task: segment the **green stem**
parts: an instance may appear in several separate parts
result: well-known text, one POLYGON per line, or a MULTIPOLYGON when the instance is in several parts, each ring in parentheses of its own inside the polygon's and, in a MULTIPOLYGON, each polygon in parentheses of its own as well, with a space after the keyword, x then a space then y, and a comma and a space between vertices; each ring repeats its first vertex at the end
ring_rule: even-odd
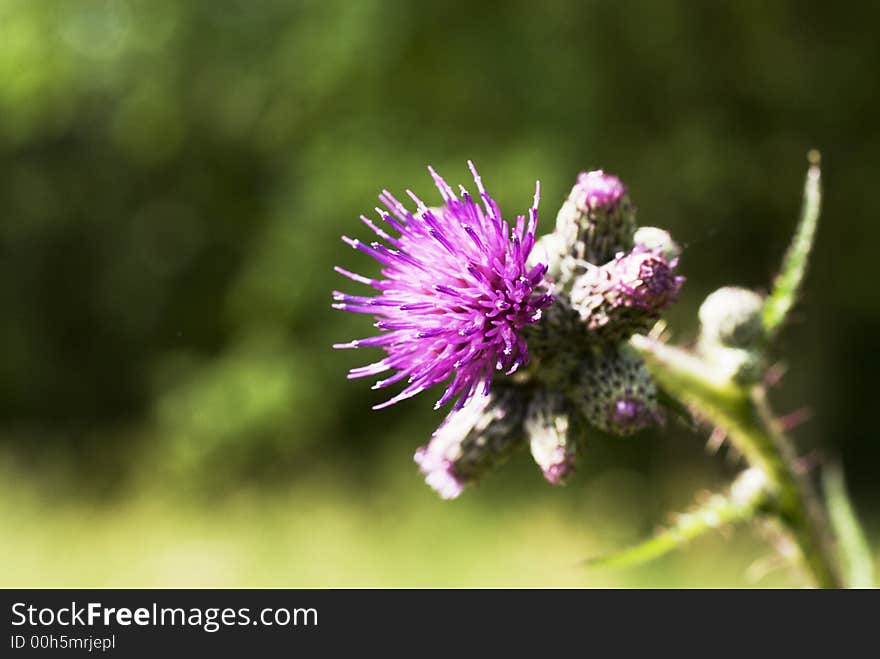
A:
POLYGON ((839 565, 826 512, 809 478, 798 468, 797 457, 790 439, 784 434, 770 411, 763 387, 756 387, 751 393, 750 401, 757 423, 753 432, 760 437, 762 447, 774 460, 778 467, 777 471, 769 477, 775 480, 779 492, 778 510, 782 523, 792 534, 818 586, 822 588, 842 588, 846 586, 839 565))
MULTIPOLYGON (((771 500, 768 512, 780 521, 796 541, 804 561, 818 586, 832 588, 871 583, 870 557, 862 534, 841 482, 839 488, 831 481, 831 500, 838 503, 830 509, 824 506, 809 479, 800 471, 794 448, 769 409, 764 388, 735 378, 693 353, 636 335, 629 341, 643 356, 654 377, 663 388, 724 431, 749 464, 764 473, 771 500), (834 545, 831 522, 835 522, 839 550, 834 545)), ((814 242, 821 209, 821 172, 818 152, 812 151, 808 156, 810 166, 805 180, 803 202, 799 223, 771 292, 763 305, 762 318, 765 343, 769 343, 778 333, 796 301, 806 273, 809 256, 814 242)))
POLYGON ((823 471, 823 488, 829 520, 837 538, 839 555, 846 574, 847 585, 852 588, 874 588, 874 562, 871 550, 848 495, 842 469, 839 464, 829 464, 823 471))
POLYGON ((629 341, 642 355, 658 383, 725 432, 749 464, 765 473, 768 491, 774 497, 769 509, 792 535, 800 550, 806 565, 818 586, 825 588, 838 588, 844 585, 828 527, 824 510, 809 481, 798 471, 796 455, 789 440, 780 429, 770 413, 763 388, 757 387, 749 390, 719 378, 708 365, 695 355, 684 350, 636 335, 629 341))

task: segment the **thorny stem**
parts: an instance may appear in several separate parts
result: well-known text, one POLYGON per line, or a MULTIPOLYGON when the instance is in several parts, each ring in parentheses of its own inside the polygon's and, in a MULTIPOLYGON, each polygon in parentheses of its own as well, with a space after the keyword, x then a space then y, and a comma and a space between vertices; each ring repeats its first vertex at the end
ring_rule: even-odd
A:
MULTIPOLYGON (((771 498, 765 510, 791 533, 807 567, 818 586, 825 588, 838 588, 853 580, 852 574, 844 575, 842 556, 858 566, 866 561, 858 556, 863 544, 856 519, 848 512, 846 522, 856 530, 849 535, 856 537, 852 552, 845 546, 835 547, 828 510, 818 496, 808 477, 800 470, 793 446, 769 408, 764 386, 739 383, 717 371, 697 354, 637 335, 631 338, 631 343, 643 356, 658 383, 724 432, 750 465, 764 473, 771 498)), ((818 223, 822 196, 819 152, 812 151, 807 155, 810 165, 805 182, 802 209, 795 235, 771 292, 763 305, 762 322, 767 344, 776 336, 797 300, 804 278, 818 223)), ((863 582, 870 583, 870 571, 862 568, 863 582)), ((838 496, 849 511, 842 484, 838 496)))
POLYGON ((751 393, 750 401, 757 423, 755 427, 755 437, 759 439, 760 450, 767 452, 768 458, 772 458, 777 468, 773 474, 767 476, 775 481, 778 491, 778 513, 781 522, 793 535, 804 559, 817 585, 822 588, 842 588, 846 586, 838 564, 838 557, 833 544, 830 527, 825 510, 808 475, 798 468, 797 459, 792 443, 779 426, 770 410, 763 387, 756 387, 751 393))
POLYGON ((839 588, 845 586, 829 531, 825 512, 810 482, 798 469, 797 458, 791 443, 771 414, 763 387, 747 389, 717 378, 710 368, 693 353, 636 334, 630 342, 644 357, 654 376, 661 385, 674 392, 686 403, 726 433, 732 443, 750 465, 765 473, 768 492, 772 497, 765 510, 774 517, 791 533, 816 584, 824 588, 839 588))

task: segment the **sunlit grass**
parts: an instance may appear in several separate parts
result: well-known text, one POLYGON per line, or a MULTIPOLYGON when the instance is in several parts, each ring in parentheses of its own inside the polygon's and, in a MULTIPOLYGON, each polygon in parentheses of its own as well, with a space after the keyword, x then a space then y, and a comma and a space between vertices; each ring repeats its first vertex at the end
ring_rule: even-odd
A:
MULTIPOLYGON (((331 587, 454 587, 458 586, 603 587, 749 586, 748 565, 772 552, 749 532, 701 539, 681 552, 642 568, 623 571, 588 571, 579 563, 633 532, 627 525, 638 524, 640 496, 628 499, 615 496, 629 487, 628 475, 613 473, 575 486, 583 491, 583 505, 574 505, 551 488, 537 490, 534 499, 517 496, 508 507, 497 504, 517 478, 517 470, 489 482, 454 503, 441 502, 407 469, 394 476, 401 466, 395 458, 386 465, 390 477, 372 491, 347 485, 340 473, 324 470, 281 491, 242 489, 211 500, 159 482, 108 502, 66 499, 7 473, 0 486, 0 525, 4 539, 0 553, 0 586, 331 587)), ((760 580, 760 586, 800 585, 796 575, 780 570, 760 580)))

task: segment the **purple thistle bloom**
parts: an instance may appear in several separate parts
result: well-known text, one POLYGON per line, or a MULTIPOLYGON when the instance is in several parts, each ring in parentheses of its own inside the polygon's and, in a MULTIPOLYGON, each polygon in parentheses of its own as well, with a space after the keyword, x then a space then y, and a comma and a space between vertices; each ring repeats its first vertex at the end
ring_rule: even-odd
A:
POLYGON ((374 315, 380 335, 333 346, 337 348, 383 347, 386 358, 349 372, 349 378, 370 376, 389 371, 397 372, 373 385, 378 389, 406 379, 407 385, 399 394, 374 408, 383 408, 451 379, 435 408, 458 396, 455 409, 461 408, 479 388, 487 395, 494 369, 510 374, 528 362, 528 350, 520 329, 537 321, 552 299, 542 286, 547 264, 525 265, 534 245, 539 195, 538 185, 528 217, 518 216, 513 229, 502 218, 498 206, 486 192, 474 166, 469 162, 482 205, 461 187, 459 197, 433 169, 428 167, 444 203, 440 208, 430 208, 411 192, 407 193, 417 205, 416 213, 410 212, 386 190, 378 197, 388 210, 376 209, 382 221, 398 234, 395 238, 363 215, 361 219, 383 242, 364 243, 344 236, 343 241, 381 262, 383 279, 370 279, 336 267, 336 271, 380 292, 371 298, 334 292, 335 308, 374 315))

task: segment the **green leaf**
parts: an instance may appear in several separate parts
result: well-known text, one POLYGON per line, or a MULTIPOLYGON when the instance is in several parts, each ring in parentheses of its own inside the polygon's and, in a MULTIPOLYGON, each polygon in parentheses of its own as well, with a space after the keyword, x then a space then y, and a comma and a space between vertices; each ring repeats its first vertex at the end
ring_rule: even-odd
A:
POLYGON ((728 495, 714 494, 691 511, 677 516, 672 526, 661 531, 654 536, 640 543, 621 551, 587 560, 586 564, 591 567, 614 568, 635 566, 657 558, 685 544, 689 541, 712 530, 717 529, 753 519, 769 500, 763 486, 764 480, 760 472, 754 469, 749 469, 738 478, 728 495))
POLYGON ((874 567, 869 545, 847 494, 843 472, 838 465, 830 465, 824 469, 823 480, 825 497, 831 523, 838 545, 838 549, 843 565, 848 586, 852 588, 874 588, 874 567))
POLYGON ((797 296, 806 272, 810 252, 813 246, 821 208, 821 177, 819 152, 814 150, 807 155, 811 164, 806 175, 802 207, 799 222, 791 244, 785 256, 781 270, 774 282, 772 291, 765 303, 763 311, 763 324, 768 337, 772 338, 780 329, 797 300, 797 296))

